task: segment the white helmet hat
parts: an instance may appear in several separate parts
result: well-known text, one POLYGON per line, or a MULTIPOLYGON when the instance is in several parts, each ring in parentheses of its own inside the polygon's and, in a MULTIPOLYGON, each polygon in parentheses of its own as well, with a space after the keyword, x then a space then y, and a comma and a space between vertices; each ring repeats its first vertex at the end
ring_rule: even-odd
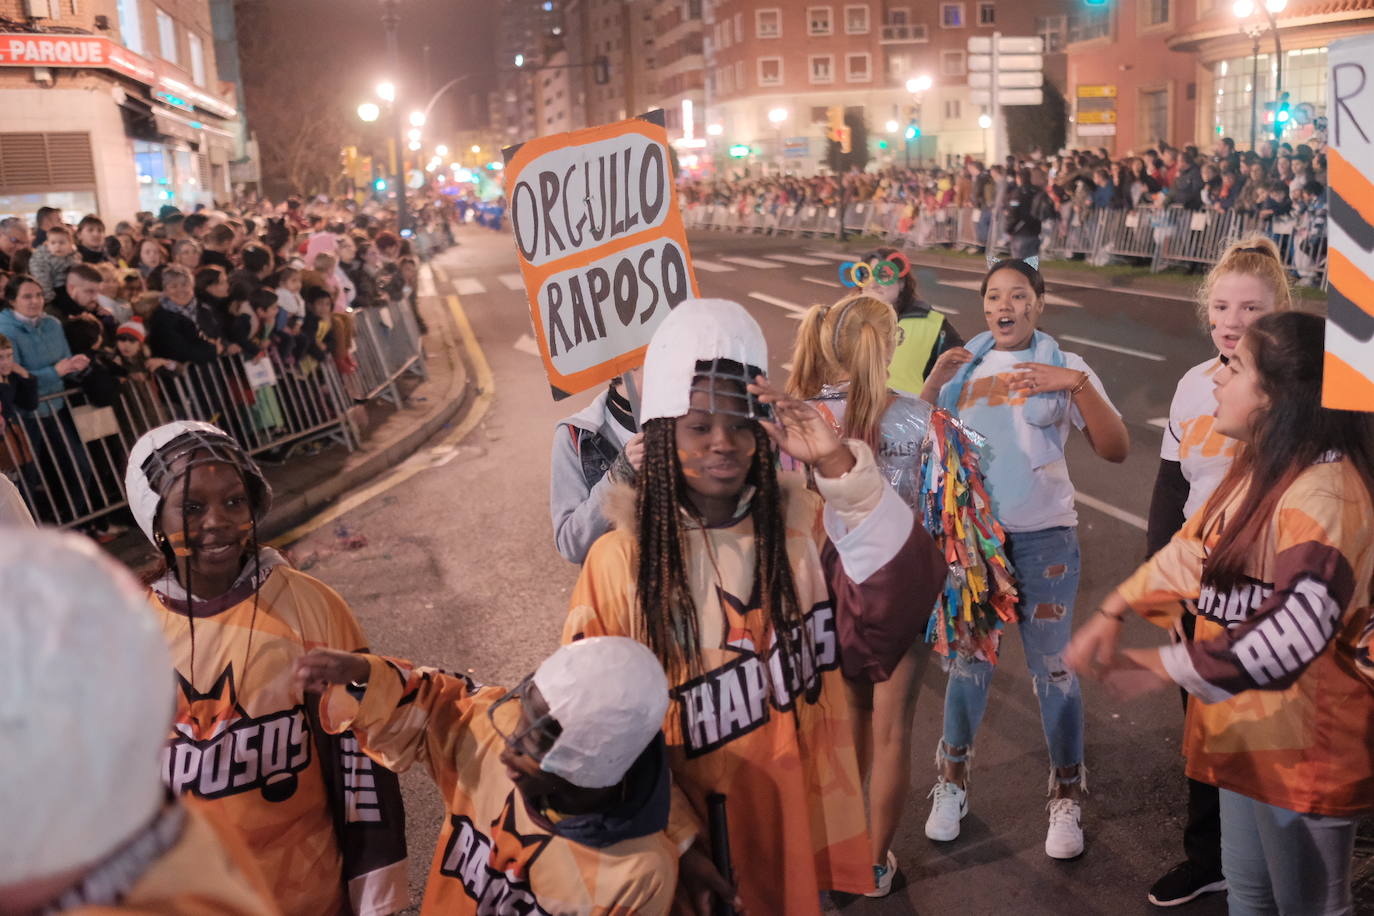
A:
MULTIPOLYGON (((694 379, 704 374, 697 366, 698 362, 728 360, 745 367, 747 379, 737 373, 721 373, 718 377, 734 382, 753 381, 752 374, 766 374, 768 362, 767 347, 761 328, 744 307, 734 302, 718 299, 687 299, 672 310, 655 331, 648 346, 645 358, 640 420, 681 417, 689 411, 694 379)), ((748 401, 751 418, 767 415, 751 396, 748 401)))
POLYGON ((563 646, 541 664, 531 678, 562 731, 540 763, 540 768, 582 788, 605 788, 618 783, 662 727, 669 700, 667 680, 660 662, 645 645, 625 637, 590 637, 563 646))
POLYGON ((0 832, 0 886, 47 877, 101 860, 153 818, 165 797, 159 762, 174 708, 172 666, 160 626, 131 575, 83 537, 42 529, 0 538, 0 730, 0 806, 5 826, 0 832))
POLYGON ((155 541, 154 530, 157 514, 171 485, 193 466, 211 462, 231 464, 239 469, 256 497, 258 518, 266 514, 271 502, 272 491, 260 469, 238 442, 223 430, 209 423, 191 420, 179 420, 150 430, 138 439, 130 453, 125 480, 126 494, 131 511, 139 527, 150 541, 155 541), (194 461, 173 466, 177 459, 192 453, 200 453, 194 461))

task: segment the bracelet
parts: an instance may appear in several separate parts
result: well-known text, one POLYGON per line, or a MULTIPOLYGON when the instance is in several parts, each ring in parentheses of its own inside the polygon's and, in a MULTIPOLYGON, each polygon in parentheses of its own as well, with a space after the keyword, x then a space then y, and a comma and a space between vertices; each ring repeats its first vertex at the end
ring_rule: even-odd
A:
POLYGON ((1098 608, 1098 613, 1118 623, 1121 623, 1125 620, 1123 615, 1112 614, 1101 608, 1098 608))
POLYGON ((1085 371, 1081 373, 1081 378, 1075 386, 1071 388, 1069 392, 1072 397, 1080 393, 1088 384, 1090 380, 1090 376, 1085 371))

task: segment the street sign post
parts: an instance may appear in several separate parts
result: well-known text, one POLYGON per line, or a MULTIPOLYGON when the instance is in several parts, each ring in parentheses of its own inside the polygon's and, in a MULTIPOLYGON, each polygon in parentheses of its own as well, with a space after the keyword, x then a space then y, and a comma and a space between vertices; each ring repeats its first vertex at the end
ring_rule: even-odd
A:
POLYGON ((641 117, 573 132, 540 137, 504 150, 510 215, 518 259, 527 292, 534 334, 555 400, 592 387, 641 364, 650 336, 670 309, 698 293, 671 168, 663 111, 659 110, 641 117))
POLYGON ((1001 110, 1005 106, 1035 106, 1043 103, 1044 40, 1038 36, 1005 36, 995 32, 992 36, 969 37, 967 64, 972 103, 988 107, 993 129, 992 161, 1000 162, 1005 153, 1005 130, 1001 110))

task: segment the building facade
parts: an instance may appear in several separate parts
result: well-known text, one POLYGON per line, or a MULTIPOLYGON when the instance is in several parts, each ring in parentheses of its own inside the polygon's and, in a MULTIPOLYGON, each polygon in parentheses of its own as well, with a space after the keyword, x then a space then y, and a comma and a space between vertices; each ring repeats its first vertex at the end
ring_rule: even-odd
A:
POLYGON ((1044 34, 1052 45, 1046 57, 1046 80, 1063 86, 1062 29, 1070 0, 958 0, 917 4, 904 0, 793 2, 786 0, 716 0, 708 7, 706 93, 712 100, 708 113, 712 159, 727 171, 746 167, 807 172, 821 167, 824 160, 827 110, 836 105, 861 114, 869 135, 871 160, 879 164, 950 163, 966 155, 985 157, 991 138, 978 119, 986 110, 975 102, 969 86, 967 42, 973 36, 1044 34), (928 76, 931 88, 917 94, 907 91, 907 81, 928 76), (737 156, 746 146, 750 152, 733 162, 726 161, 732 148, 737 156), (908 142, 905 134, 914 126, 917 136, 908 142))
POLYGON ((1115 156, 1152 147, 1161 139, 1180 146, 1192 143, 1209 150, 1222 137, 1231 137, 1241 150, 1267 139, 1302 144, 1324 130, 1328 101, 1326 45, 1333 40, 1374 30, 1374 0, 1281 0, 1271 23, 1262 0, 1243 18, 1228 0, 1121 0, 1118 6, 1104 7, 1090 27, 1073 32, 1068 47, 1069 99, 1077 102, 1076 138, 1079 145, 1106 146, 1115 156), (1276 102, 1289 105, 1275 131, 1276 102), (1112 95, 1114 103, 1084 100, 1112 95))
POLYGON ((209 0, 0 0, 0 100, 0 216, 33 215, 38 206, 55 206, 72 220, 94 211, 113 221, 170 205, 186 210, 231 197, 230 168, 241 133, 234 86, 220 81, 209 0))

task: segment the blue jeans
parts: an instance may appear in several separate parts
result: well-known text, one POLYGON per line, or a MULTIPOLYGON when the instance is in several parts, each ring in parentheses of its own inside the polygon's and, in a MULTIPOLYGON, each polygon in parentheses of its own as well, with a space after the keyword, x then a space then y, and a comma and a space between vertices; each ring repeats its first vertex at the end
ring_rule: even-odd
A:
MULTIPOLYGON (((1052 764, 1055 768, 1075 767, 1083 762, 1083 708, 1079 681, 1062 660, 1071 635, 1073 610, 1080 573, 1080 554, 1075 528, 1059 527, 1037 531, 1008 534, 1007 551, 1018 580, 1018 628, 1037 699, 1052 764)), ((963 755, 944 755, 944 749, 970 748, 986 709, 993 667, 989 662, 957 658, 950 666, 945 698, 942 755, 957 762, 963 755)))
POLYGON ((1228 885, 1228 909, 1230 916, 1349 916, 1354 912, 1351 888, 1351 865, 1358 819, 1303 814, 1265 803, 1221 788, 1222 866, 1228 885))

